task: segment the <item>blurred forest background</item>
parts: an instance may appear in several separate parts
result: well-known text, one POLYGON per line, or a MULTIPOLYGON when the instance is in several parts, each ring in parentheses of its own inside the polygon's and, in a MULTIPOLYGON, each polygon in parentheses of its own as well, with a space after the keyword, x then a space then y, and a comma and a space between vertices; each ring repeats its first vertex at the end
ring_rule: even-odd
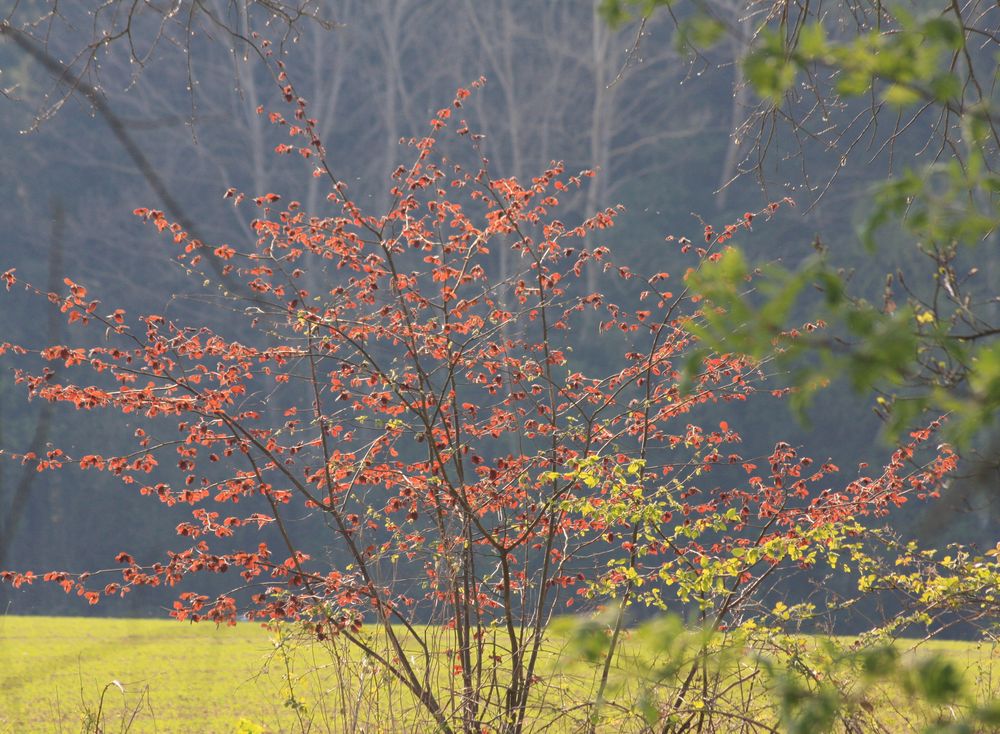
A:
MULTIPOLYGON (((488 85, 469 100, 470 123, 486 134, 483 146, 495 175, 530 178, 558 159, 570 170, 596 168, 598 175, 570 206, 578 214, 620 204, 627 210, 616 227, 600 234, 622 261, 682 275, 665 235, 701 238, 702 221, 724 225, 787 195, 798 204, 739 240, 753 259, 794 266, 819 248, 850 274, 855 291, 879 299, 885 273, 908 268, 910 253, 890 231, 875 252, 865 251, 856 232, 869 211, 872 188, 905 162, 930 155, 923 121, 899 137, 891 124, 864 127, 857 121, 870 102, 861 99, 824 110, 799 129, 753 118, 757 101, 739 69, 749 41, 729 34, 706 55, 691 51, 669 12, 611 27, 590 0, 352 0, 288 7, 276 3, 178 2, 172 12, 150 5, 126 27, 123 3, 107 3, 97 19, 84 8, 102 3, 58 4, 34 0, 4 11, 8 30, 0 45, 0 233, 0 268, 49 290, 62 290, 65 275, 85 285, 108 312, 153 313, 226 332, 227 296, 171 261, 171 246, 131 215, 136 207, 162 208, 208 243, 238 243, 252 237, 247 214, 222 198, 230 186, 252 195, 276 192, 318 214, 328 207, 324 179, 310 178, 308 162, 273 154, 280 138, 256 108, 278 108, 282 99, 271 69, 249 40, 269 39, 316 118, 339 177, 348 182, 357 201, 385 209, 392 169, 409 157, 399 138, 422 134, 435 111, 452 99, 456 88, 485 75, 488 85)), ((0 568, 82 570, 108 567, 122 548, 155 558, 177 543, 173 525, 189 516, 179 508, 174 519, 106 473, 38 472, 6 457, 0 463, 0 568)), ((854 465, 887 455, 871 396, 857 396, 841 382, 820 393, 803 425, 782 401, 761 400, 717 410, 745 438, 747 454, 767 452, 779 439, 803 448, 804 453, 840 464, 848 481, 854 465)), ((61 405, 28 404, 7 365, 0 375, 0 448, 21 454, 57 446, 72 455, 132 452, 135 439, 110 415, 76 413, 61 405)), ((899 532, 937 547, 954 540, 992 545, 1000 508, 997 473, 972 467, 935 503, 906 508, 899 532)), ((137 593, 92 609, 50 587, 16 591, 2 586, 0 608, 11 613, 88 613, 117 616, 158 614, 172 594, 137 593)), ((70 340, 63 317, 25 299, 7 299, 0 310, 0 340, 38 347, 70 340)), ((738 13, 742 4, 707 0, 719 13, 738 13)), ((606 354, 596 342, 582 358, 598 365, 606 354)))

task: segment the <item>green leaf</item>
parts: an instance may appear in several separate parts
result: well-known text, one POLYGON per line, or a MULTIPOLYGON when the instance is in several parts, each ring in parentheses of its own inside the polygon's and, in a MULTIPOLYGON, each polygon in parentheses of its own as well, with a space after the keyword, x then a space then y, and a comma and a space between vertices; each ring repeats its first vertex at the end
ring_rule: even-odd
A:
POLYGON ((641 714, 647 725, 651 727, 659 721, 659 711, 652 696, 648 690, 643 690, 638 697, 635 704, 635 709, 641 714))
POLYGON ((797 69, 788 57, 782 38, 772 32, 765 39, 762 45, 755 51, 747 55, 743 63, 746 76, 752 87, 762 96, 769 99, 776 104, 780 103, 786 91, 791 88, 795 80, 797 69))
POLYGON ((942 704, 954 701, 962 691, 963 686, 962 675, 954 664, 940 656, 936 655, 920 662, 915 670, 912 682, 917 691, 929 702, 942 704))
POLYGON ((578 656, 589 662, 595 662, 601 659, 609 645, 609 638, 605 631, 605 626, 594 620, 588 620, 579 625, 570 640, 571 648, 578 656))
POLYGON ((800 54, 809 60, 813 60, 818 58, 825 54, 827 47, 826 36, 825 31, 821 23, 817 22, 805 26, 800 33, 798 38, 797 49, 800 54))
POLYGON ((900 84, 893 84, 882 93, 883 100, 891 105, 902 108, 913 105, 921 100, 921 95, 912 89, 900 84))
POLYGON ((675 41, 679 52, 687 48, 704 49, 710 48, 720 40, 725 32, 725 28, 721 22, 709 16, 702 14, 698 14, 680 23, 675 41))
POLYGON ((961 49, 964 45, 964 36, 958 25, 949 19, 942 17, 938 17, 927 21, 923 25, 923 32, 928 41, 939 41, 943 43, 953 50, 961 49))
POLYGON ((598 14, 610 28, 616 29, 630 20, 630 14, 626 9, 620 0, 602 0, 598 8, 598 14))
POLYGON ((857 70, 853 71, 843 71, 836 84, 836 91, 840 94, 846 96, 858 96, 866 93, 870 87, 872 79, 870 74, 863 70, 857 70))
POLYGON ((899 654, 893 646, 889 645, 872 649, 864 652, 862 656, 862 668, 865 675, 870 678, 884 678, 894 671, 897 665, 899 658, 899 654))
POLYGON ((930 83, 930 89, 936 100, 940 102, 945 103, 960 96, 961 92, 961 82, 955 73, 943 73, 934 77, 930 83))

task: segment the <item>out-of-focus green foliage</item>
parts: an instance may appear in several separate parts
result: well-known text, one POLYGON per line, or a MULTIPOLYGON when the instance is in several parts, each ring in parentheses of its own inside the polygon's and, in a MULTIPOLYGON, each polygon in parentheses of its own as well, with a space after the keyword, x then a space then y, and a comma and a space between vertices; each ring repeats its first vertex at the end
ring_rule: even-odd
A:
MULTIPOLYGON (((1000 409, 1000 316, 996 291, 1000 218, 1000 134, 996 88, 1000 41, 995 33, 1000 7, 955 4, 930 12, 917 6, 885 8, 853 3, 822 15, 807 2, 792 12, 757 13, 747 4, 742 13, 725 15, 720 3, 669 4, 684 43, 702 51, 719 41, 723 27, 733 37, 747 38, 742 59, 744 77, 771 113, 784 117, 793 133, 800 134, 794 107, 808 97, 820 107, 842 108, 853 99, 871 106, 859 113, 873 141, 884 109, 895 116, 883 148, 894 146, 911 127, 931 130, 922 152, 928 163, 902 166, 871 191, 869 210, 857 236, 875 262, 875 250, 890 247, 909 247, 907 270, 886 273, 882 303, 873 303, 873 293, 857 294, 846 276, 822 254, 794 267, 773 265, 757 268, 735 250, 687 281, 706 298, 705 323, 696 329, 708 349, 763 355, 778 342, 781 367, 790 371, 802 407, 820 386, 844 375, 860 393, 878 392, 878 410, 887 420, 891 438, 900 435, 923 412, 951 413, 951 437, 965 448, 993 426, 1000 409), (804 312, 810 314, 809 332, 799 320, 804 312), (703 33, 685 32, 687 26, 714 30, 703 33)), ((610 0, 602 6, 608 21, 656 12, 663 3, 610 0)), ((841 166, 856 149, 850 145, 841 166)))
MULTIPOLYGON (((710 731, 738 731, 741 724, 752 730, 776 731, 788 734, 820 734, 837 731, 913 731, 928 733, 993 731, 1000 721, 1000 704, 992 691, 980 689, 975 680, 977 672, 966 667, 962 660, 939 649, 920 650, 907 641, 876 638, 855 640, 787 634, 777 626, 749 623, 737 630, 717 630, 685 622, 676 615, 665 615, 632 631, 644 654, 633 658, 633 670, 621 673, 644 682, 644 689, 632 700, 632 707, 654 731, 677 732, 696 725, 710 731)), ((596 659, 605 654, 610 636, 599 620, 577 620, 567 653, 586 659, 596 659)))

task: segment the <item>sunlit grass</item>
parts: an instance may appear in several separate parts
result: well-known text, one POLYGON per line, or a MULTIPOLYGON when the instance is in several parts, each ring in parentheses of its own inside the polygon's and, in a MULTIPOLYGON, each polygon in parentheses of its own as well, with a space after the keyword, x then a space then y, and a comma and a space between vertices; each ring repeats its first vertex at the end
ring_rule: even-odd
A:
MULTIPOLYGON (((217 628, 211 624, 187 624, 169 620, 101 619, 0 616, 0 734, 20 734, 24 732, 79 732, 86 711, 96 712, 104 695, 103 711, 111 732, 131 720, 131 732, 231 734, 242 720, 256 725, 248 731, 280 732, 301 730, 295 700, 309 706, 316 731, 336 730, 344 712, 322 709, 333 686, 357 686, 360 654, 352 653, 352 676, 348 681, 323 648, 306 648, 290 641, 291 656, 278 654, 276 635, 252 623, 217 628)), ((579 677, 563 677, 589 689, 595 676, 590 668, 577 661, 566 664, 561 672, 579 671, 579 677)), ((390 680, 371 675, 368 683, 382 695, 398 695, 390 680)), ((551 653, 538 664, 543 676, 558 666, 556 653, 551 653)), ((564 649, 569 626, 562 621, 553 636, 559 649, 564 649)))
MULTIPOLYGON (((336 663, 324 649, 294 644, 281 648, 275 635, 255 624, 241 624, 234 628, 160 620, 0 617, 0 734, 47 732, 80 733, 85 714, 96 712, 102 701, 106 731, 176 733, 290 732, 311 731, 338 731, 345 726, 374 731, 412 730, 419 714, 405 708, 406 694, 374 669, 367 675, 361 657, 354 652, 336 663), (357 706, 346 712, 330 703, 356 697, 357 706)), ((569 732, 585 718, 585 702, 592 699, 600 666, 586 664, 569 642, 574 624, 563 618, 552 625, 546 652, 539 661, 539 696, 545 698, 545 719, 563 723, 569 732)), ((612 675, 610 719, 616 718, 615 709, 627 720, 627 711, 644 684, 627 673, 654 668, 658 641, 650 638, 655 626, 629 631, 612 675)), ((944 654, 965 672, 971 687, 983 692, 1000 690, 1000 659, 992 647, 957 641, 933 641, 918 645, 916 654, 944 654)), ((900 692, 882 691, 878 698, 891 707, 907 708, 900 692)), ((769 706, 757 690, 754 707, 769 706)), ((898 643, 907 650, 913 643, 898 643)))
POLYGON ((138 708, 132 731, 231 733, 240 718, 272 723, 280 731, 289 717, 275 697, 268 678, 259 678, 270 645, 268 632, 251 623, 232 628, 154 620, 27 617, 1 617, 0 626, 0 732, 79 732, 84 711, 96 710, 105 687, 104 707, 109 723, 138 708), (111 684, 117 680, 125 692, 111 684))

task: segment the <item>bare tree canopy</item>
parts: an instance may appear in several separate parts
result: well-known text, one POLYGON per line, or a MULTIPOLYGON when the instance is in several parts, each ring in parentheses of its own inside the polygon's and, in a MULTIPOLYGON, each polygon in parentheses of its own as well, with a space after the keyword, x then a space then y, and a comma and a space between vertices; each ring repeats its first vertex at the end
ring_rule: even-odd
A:
MULTIPOLYGON (((730 179, 749 174, 765 185, 794 171, 786 163, 795 162, 804 189, 797 195, 810 205, 819 200, 848 166, 878 166, 889 176, 901 170, 913 156, 926 161, 954 160, 965 163, 968 154, 963 124, 972 115, 990 128, 986 165, 996 167, 1000 135, 997 112, 1000 5, 986 0, 952 0, 934 5, 916 1, 888 5, 874 0, 848 0, 839 3, 725 0, 684 3, 607 0, 601 4, 604 17, 614 25, 632 17, 668 16, 675 26, 677 48, 688 55, 696 73, 722 65, 735 67, 734 88, 741 114, 733 116, 732 141, 739 154, 730 179)), ((639 37, 635 51, 649 49, 639 37)))
MULTIPOLYGON (((313 0, 285 2, 281 0, 183 0, 156 2, 145 0, 107 0, 94 4, 45 0, 41 2, 16 2, 0 23, 0 33, 15 38, 23 49, 30 38, 61 70, 38 112, 37 121, 43 121, 57 111, 82 83, 95 90, 101 90, 102 66, 109 53, 123 53, 132 70, 132 84, 139 80, 147 66, 174 52, 188 68, 188 82, 192 83, 191 58, 202 38, 213 39, 243 52, 261 54, 260 31, 277 40, 280 46, 296 38, 304 23, 311 22, 329 30, 335 23, 324 18, 313 0)), ((17 96, 18 85, 3 83, 0 88, 7 97, 17 96)))

